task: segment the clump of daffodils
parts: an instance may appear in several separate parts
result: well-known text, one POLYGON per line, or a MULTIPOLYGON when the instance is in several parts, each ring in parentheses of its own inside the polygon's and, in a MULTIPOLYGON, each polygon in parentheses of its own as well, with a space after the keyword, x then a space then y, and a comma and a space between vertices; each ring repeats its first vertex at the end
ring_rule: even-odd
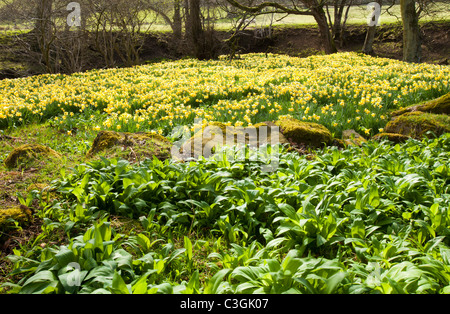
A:
POLYGON ((101 121, 95 120, 94 130, 104 129, 137 131, 142 130, 169 130, 179 125, 192 125, 195 119, 201 119, 205 122, 218 121, 246 126, 265 121, 289 117, 320 123, 332 129, 351 127, 368 134, 380 129, 386 121, 389 110, 430 98, 439 93, 443 94, 449 91, 450 68, 431 64, 408 64, 400 61, 366 56, 354 53, 338 53, 338 54, 300 58, 279 55, 249 54, 231 62, 225 58, 206 62, 188 59, 123 69, 96 70, 72 75, 43 75, 20 79, 0 81, 0 124, 33 119, 40 121, 45 117, 53 117, 55 122, 63 123, 80 113, 98 111, 102 113, 101 121))

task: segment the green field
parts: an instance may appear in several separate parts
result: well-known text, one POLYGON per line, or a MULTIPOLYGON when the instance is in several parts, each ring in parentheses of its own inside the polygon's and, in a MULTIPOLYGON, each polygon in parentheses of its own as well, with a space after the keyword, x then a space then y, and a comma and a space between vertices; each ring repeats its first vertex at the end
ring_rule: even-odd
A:
MULTIPOLYGON (((304 15, 287 15, 277 14, 262 15, 255 17, 255 22, 249 25, 250 28, 268 27, 271 24, 276 27, 293 27, 305 25, 316 25, 316 22, 312 16, 304 15)), ((432 21, 444 21, 450 19, 450 3, 443 2, 439 2, 430 8, 430 14, 425 14, 419 19, 423 22, 432 21)), ((154 12, 145 13, 145 19, 146 23, 142 30, 148 30, 156 32, 167 32, 172 31, 170 27, 164 20, 161 15, 156 15, 154 12)), ((349 8, 347 24, 366 24, 369 13, 365 5, 354 5, 349 8)), ((397 4, 391 7, 386 11, 387 7, 383 7, 380 18, 380 25, 384 25, 388 24, 401 22, 400 6, 397 4)), ((233 24, 233 20, 226 17, 227 13, 220 9, 215 9, 212 14, 215 20, 215 28, 218 30, 228 30, 233 24)), ((0 30, 9 31, 16 31, 20 29, 27 29, 28 25, 19 23, 15 25, 7 20, 0 24, 0 30)), ((334 17, 334 8, 330 7, 329 12, 330 16, 334 17)), ((166 14, 171 17, 173 14, 169 9, 166 14)))

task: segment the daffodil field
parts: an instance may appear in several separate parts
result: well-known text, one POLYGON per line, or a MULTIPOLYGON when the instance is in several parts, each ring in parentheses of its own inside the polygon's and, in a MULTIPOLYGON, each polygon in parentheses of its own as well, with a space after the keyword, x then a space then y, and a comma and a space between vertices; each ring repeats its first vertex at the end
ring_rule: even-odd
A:
MULTIPOLYGON (((249 54, 232 61, 225 58, 207 61, 187 59, 157 63, 130 68, 96 70, 72 75, 43 75, 0 82, 0 127, 5 130, 20 130, 0 139, 12 147, 23 133, 31 133, 64 156, 38 169, 47 171, 44 189, 36 183, 18 198, 23 207, 34 208, 36 235, 12 247, 7 259, 8 272, 0 268, 0 294, 174 294, 191 296, 195 294, 258 294, 255 302, 276 311, 279 307, 263 294, 450 294, 450 133, 418 139, 410 138, 400 143, 369 138, 383 131, 393 110, 449 93, 450 66, 412 64, 353 53, 339 53, 300 58, 270 54, 249 54), (170 139, 176 126, 195 127, 196 119, 206 122, 217 121, 236 126, 248 126, 289 116, 300 120, 323 124, 338 138, 344 130, 353 129, 369 139, 360 145, 324 146, 307 155, 281 146, 277 171, 263 171, 261 159, 229 160, 230 146, 211 157, 190 161, 150 158, 133 162, 118 158, 85 158, 97 131, 157 132, 170 139), (93 132, 70 133, 77 128, 93 132)), ((1 168, 0 183, 11 173, 21 177, 30 173, 1 168)), ((179 309, 187 304, 172 300, 163 306, 179 309)), ((2 144, 0 157, 13 148, 2 144)))
POLYGON ((203 62, 189 59, 124 69, 97 70, 68 76, 60 75, 45 75, 15 80, 0 81, 0 126, 14 126, 31 121, 40 121, 51 119, 57 124, 71 124, 74 115, 82 115, 97 130, 104 129, 134 132, 146 130, 153 130, 166 135, 177 125, 192 125, 195 118, 205 121, 218 121, 240 126, 246 126, 288 115, 306 121, 317 122, 326 126, 338 137, 343 129, 353 129, 366 135, 375 135, 387 123, 389 110, 431 98, 450 90, 449 80, 450 72, 449 67, 424 64, 414 65, 388 59, 370 57, 354 53, 341 53, 328 56, 313 56, 305 59, 278 55, 250 54, 231 62, 224 60, 203 62))

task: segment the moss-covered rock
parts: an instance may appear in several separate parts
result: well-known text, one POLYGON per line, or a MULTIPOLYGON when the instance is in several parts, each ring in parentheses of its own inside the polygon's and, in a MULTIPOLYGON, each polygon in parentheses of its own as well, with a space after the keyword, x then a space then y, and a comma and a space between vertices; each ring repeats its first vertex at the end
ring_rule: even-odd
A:
POLYGON ((99 152, 103 151, 116 145, 119 145, 122 139, 124 138, 119 133, 111 131, 100 131, 95 138, 91 147, 87 154, 87 155, 91 157, 92 156, 99 152))
POLYGON ((343 140, 339 138, 334 138, 331 144, 333 146, 335 146, 339 148, 346 148, 348 146, 347 143, 343 140))
POLYGON ((279 127, 272 122, 264 122, 248 127, 238 127, 232 126, 219 122, 212 122, 203 125, 201 129, 195 132, 195 134, 180 147, 178 158, 185 159, 190 157, 197 158, 202 155, 206 158, 214 154, 219 149, 225 146, 246 145, 252 148, 257 148, 262 145, 271 144, 288 144, 287 139, 279 131, 279 127), (274 143, 271 142, 273 137, 274 143))
POLYGON ((450 116, 443 114, 438 114, 426 113, 418 111, 413 112, 408 112, 396 117, 388 123, 384 129, 385 133, 396 133, 419 139, 425 136, 428 131, 433 132, 437 137, 445 133, 450 132, 450 116))
POLYGON ((326 143, 328 145, 332 143, 333 139, 331 132, 324 126, 316 123, 310 122, 303 122, 299 120, 292 118, 288 118, 284 119, 280 119, 274 123, 279 126, 282 133, 287 139, 297 145, 301 145, 304 144, 308 146, 316 148, 322 146, 326 143))
POLYGON ((383 132, 377 134, 372 137, 373 140, 381 141, 382 140, 388 140, 395 143, 402 143, 409 139, 411 137, 402 134, 394 133, 389 133, 383 132))
POLYGON ((32 218, 32 211, 25 206, 16 207, 5 209, 0 209, 0 230, 5 231, 9 228, 14 226, 16 221, 21 226, 27 225, 31 222, 32 218))
POLYGON ((352 145, 359 146, 363 145, 361 144, 368 141, 361 135, 355 131, 353 130, 344 130, 342 133, 342 138, 343 142, 347 145, 352 145))
POLYGON ((155 157, 162 160, 169 158, 170 154, 171 142, 165 137, 155 133, 150 132, 134 133, 107 131, 100 131, 95 138, 91 147, 87 154, 87 158, 91 158, 100 153, 107 158, 121 158, 126 159, 132 162, 147 158, 151 158, 155 157))
POLYGON ((47 157, 60 158, 61 156, 59 153, 48 147, 43 145, 37 144, 25 144, 13 149, 8 156, 4 161, 5 166, 8 168, 14 168, 22 164, 28 164, 31 162, 44 156, 47 157))
POLYGON ((398 116, 408 112, 413 112, 417 111, 438 114, 445 114, 450 115, 450 92, 441 97, 410 106, 392 112, 391 115, 394 116, 398 116))

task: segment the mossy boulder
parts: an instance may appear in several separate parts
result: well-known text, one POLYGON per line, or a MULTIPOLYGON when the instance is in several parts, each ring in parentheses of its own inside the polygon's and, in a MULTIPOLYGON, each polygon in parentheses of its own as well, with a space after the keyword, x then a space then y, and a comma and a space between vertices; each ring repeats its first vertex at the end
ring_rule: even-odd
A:
POLYGON ((345 141, 339 138, 334 138, 331 145, 334 146, 335 146, 339 148, 346 148, 348 145, 345 141))
POLYGON ((445 133, 450 132, 450 116, 443 114, 438 114, 426 113, 418 111, 414 112, 408 112, 396 117, 388 123, 384 129, 385 133, 393 133, 400 134, 419 139, 425 136, 428 131, 433 132, 437 137, 445 133))
POLYGON ((263 145, 269 144, 287 144, 289 143, 285 137, 279 131, 279 127, 269 121, 246 127, 237 127, 218 122, 210 122, 202 126, 201 129, 197 130, 191 138, 183 143, 179 150, 178 158, 183 159, 190 158, 196 158, 203 156, 206 158, 212 155, 218 150, 224 146, 247 145, 251 148, 257 148, 263 145))
POLYGON ((394 111, 390 114, 393 116, 398 116, 408 112, 415 112, 417 111, 438 114, 445 114, 450 115, 450 92, 438 98, 434 99, 410 106, 394 111))
POLYGON ((32 210, 25 206, 16 207, 5 209, 0 209, 0 231, 7 231, 8 228, 14 227, 16 221, 19 225, 23 226, 29 224, 32 220, 32 210))
POLYGON ((394 143, 402 143, 409 139, 410 137, 406 135, 395 133, 389 133, 383 132, 377 134, 372 137, 373 140, 381 141, 382 140, 388 140, 394 143))
POLYGON ((347 145, 361 146, 364 142, 367 142, 367 140, 361 135, 355 131, 353 130, 344 130, 342 133, 342 138, 343 142, 347 145))
POLYGON ((94 140, 90 149, 87 154, 87 158, 91 158, 101 153, 104 157, 111 158, 119 158, 126 159, 132 162, 141 160, 147 158, 151 158, 155 157, 161 160, 170 158, 170 154, 171 142, 165 137, 155 133, 150 132, 130 133, 126 132, 100 131, 94 140))
POLYGON ((46 146, 38 144, 26 144, 20 146, 13 149, 4 161, 5 166, 8 168, 14 168, 20 165, 28 165, 33 162, 37 159, 44 157, 56 158, 60 158, 62 156, 58 152, 46 146))
POLYGON ((294 144, 299 145, 303 144, 315 148, 321 147, 325 144, 328 145, 333 142, 333 137, 330 131, 324 126, 316 123, 310 122, 305 122, 292 118, 287 118, 281 119, 274 123, 279 126, 281 132, 288 140, 294 144))

